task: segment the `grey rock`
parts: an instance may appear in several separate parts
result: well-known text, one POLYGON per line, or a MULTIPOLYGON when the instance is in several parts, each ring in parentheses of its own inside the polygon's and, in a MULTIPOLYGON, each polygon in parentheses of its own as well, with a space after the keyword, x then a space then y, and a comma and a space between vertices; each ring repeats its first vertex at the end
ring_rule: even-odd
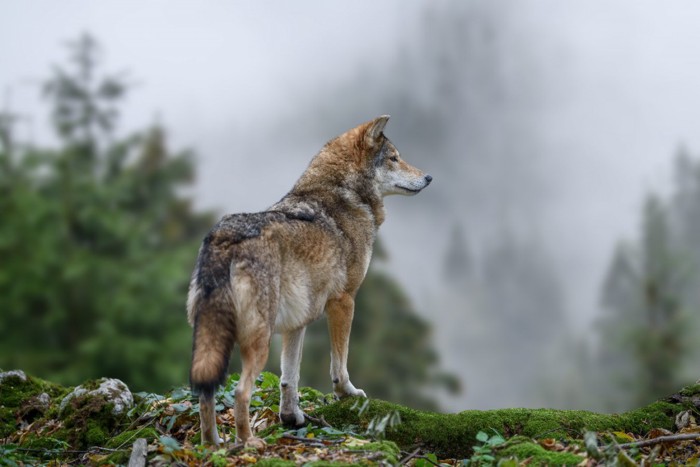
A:
POLYGON ((77 386, 73 391, 63 398, 60 404, 60 412, 62 413, 71 401, 76 398, 84 395, 93 396, 103 396, 108 403, 112 403, 114 406, 112 410, 112 415, 118 415, 132 408, 134 404, 133 397, 131 392, 125 383, 118 379, 112 378, 103 378, 98 381, 99 387, 89 390, 82 386, 77 386))
POLYGON ((0 384, 2 384, 5 379, 14 378, 19 378, 22 382, 26 382, 27 381, 27 377, 25 373, 21 370, 10 370, 12 371, 1 372, 0 375, 0 384))

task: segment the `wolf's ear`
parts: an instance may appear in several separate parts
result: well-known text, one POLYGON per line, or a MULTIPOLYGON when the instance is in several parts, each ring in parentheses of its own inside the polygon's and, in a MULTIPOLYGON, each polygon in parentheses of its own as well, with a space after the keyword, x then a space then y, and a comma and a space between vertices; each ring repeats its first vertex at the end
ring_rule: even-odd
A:
POLYGON ((383 131, 390 117, 389 115, 382 115, 371 122, 365 134, 365 141, 368 146, 373 147, 379 141, 383 131))

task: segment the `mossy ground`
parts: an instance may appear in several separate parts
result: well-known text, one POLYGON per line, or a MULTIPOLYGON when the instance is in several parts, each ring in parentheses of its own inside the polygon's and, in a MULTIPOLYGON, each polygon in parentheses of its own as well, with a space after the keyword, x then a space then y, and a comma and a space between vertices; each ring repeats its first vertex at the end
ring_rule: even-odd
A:
MULTIPOLYGON (((131 412, 116 416, 111 413, 111 406, 98 398, 83 396, 74 398, 62 412, 58 408, 69 389, 28 376, 27 380, 7 379, 0 384, 0 453, 27 464, 56 460, 69 464, 126 464, 131 447, 137 438, 145 438, 150 446, 149 462, 156 466, 175 463, 206 463, 212 466, 251 463, 273 467, 305 464, 315 466, 395 464, 420 446, 419 458, 434 452, 434 459, 457 464, 475 455, 474 446, 481 447, 478 432, 500 433, 507 441, 489 451, 497 459, 506 459, 514 465, 527 460, 530 465, 573 465, 586 460, 586 452, 575 445, 585 431, 602 433, 621 432, 640 436, 656 428, 673 429, 675 414, 690 408, 698 416, 698 409, 694 402, 700 395, 700 384, 686 388, 670 398, 627 413, 610 415, 581 411, 510 409, 442 414, 420 411, 378 400, 348 400, 334 402, 314 389, 302 388, 301 407, 313 416, 322 417, 335 428, 308 426, 292 432, 285 431, 277 422, 276 412, 279 403, 278 378, 266 373, 259 379, 251 411, 260 423, 258 435, 267 437, 268 450, 261 454, 237 450, 215 450, 199 447, 198 400, 185 388, 179 388, 164 396, 153 394, 136 394, 137 405, 131 412), (370 435, 366 431, 369 425, 391 413, 398 413, 400 424, 370 435), (547 439, 555 439, 567 446, 565 450, 550 450, 542 442, 547 439)), ((219 417, 222 432, 233 433, 232 394, 238 378, 234 374, 217 394, 219 417)))
POLYGON ((537 466, 568 466, 579 465, 585 458, 568 452, 557 452, 547 450, 540 445, 529 440, 525 439, 520 442, 512 443, 498 451, 499 458, 509 458, 520 461, 528 460, 528 465, 537 466))
POLYGON ((661 401, 640 409, 621 414, 602 414, 584 411, 541 409, 507 409, 484 411, 466 411, 454 414, 443 414, 419 411, 379 400, 371 400, 365 411, 360 415, 358 410, 353 409, 357 401, 347 400, 318 409, 317 414, 335 426, 351 426, 367 427, 371 420, 397 411, 402 421, 400 425, 387 431, 387 437, 406 450, 420 443, 440 456, 448 458, 463 458, 471 456, 478 431, 496 430, 507 437, 521 435, 535 439, 546 437, 553 438, 578 438, 586 431, 604 432, 609 431, 622 431, 641 435, 653 428, 673 429, 675 415, 682 410, 683 406, 661 401))

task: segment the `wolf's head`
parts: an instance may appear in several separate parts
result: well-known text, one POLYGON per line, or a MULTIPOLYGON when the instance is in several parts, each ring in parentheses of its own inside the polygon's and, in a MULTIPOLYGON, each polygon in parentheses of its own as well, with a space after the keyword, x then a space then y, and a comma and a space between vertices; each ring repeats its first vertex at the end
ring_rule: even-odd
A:
POLYGON ((296 187, 309 187, 322 185, 340 187, 368 195, 382 197, 393 194, 414 195, 430 184, 432 177, 402 160, 397 149, 385 135, 383 131, 390 116, 384 115, 356 127, 329 141, 313 160, 296 187))
POLYGON ((430 184, 432 180, 432 176, 425 173, 404 161, 400 156, 399 152, 389 139, 384 135, 383 131, 390 117, 386 114, 360 126, 363 130, 363 141, 365 149, 363 153, 363 164, 375 181, 377 188, 383 197, 394 194, 407 195, 415 195, 430 184))

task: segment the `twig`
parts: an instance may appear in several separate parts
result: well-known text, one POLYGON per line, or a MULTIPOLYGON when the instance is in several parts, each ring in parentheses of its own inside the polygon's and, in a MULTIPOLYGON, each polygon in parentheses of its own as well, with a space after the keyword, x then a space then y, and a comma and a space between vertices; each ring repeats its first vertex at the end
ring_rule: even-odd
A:
POLYGON ((282 438, 294 440, 295 441, 299 441, 309 446, 316 447, 326 447, 322 440, 314 438, 303 438, 300 436, 296 436, 286 433, 282 435, 282 438))
POLYGON ((671 442, 693 440, 700 440, 700 433, 690 433, 688 434, 682 434, 661 436, 656 438, 634 442, 631 442, 618 445, 619 448, 638 447, 644 447, 667 442, 671 442))
POLYGON ((53 449, 45 449, 23 448, 16 448, 13 450, 29 453, 44 453, 48 455, 57 454, 61 454, 65 453, 70 454, 85 454, 91 452, 88 450, 64 450, 59 448, 53 449))
POLYGON ((367 460, 370 461, 378 460, 386 457, 386 454, 382 452, 376 452, 364 458, 367 460))
POLYGON ((292 434, 285 433, 282 437, 287 439, 310 443, 308 442, 318 442, 318 440, 314 438, 308 438, 291 435, 292 434))
POLYGON ((304 416, 305 419, 317 425, 319 425, 323 427, 332 428, 332 426, 325 420, 323 416, 319 418, 313 417, 305 413, 304 416))
POLYGON ((399 461, 399 465, 404 465, 409 461, 418 455, 421 449, 421 447, 417 448, 411 453, 399 461))
POLYGON ((103 447, 99 446, 94 446, 93 448, 92 446, 88 452, 91 450, 100 450, 110 452, 119 452, 128 451, 128 449, 115 448, 117 449, 103 447))
POLYGON ((13 449, 18 451, 30 453, 50 453, 57 452, 55 453, 78 454, 86 454, 98 450, 110 452, 123 452, 130 451, 127 449, 114 449, 97 446, 95 446, 85 450, 73 450, 57 448, 42 449, 30 448, 22 448, 20 447, 13 449))
POLYGON ((365 460, 377 460, 381 458, 385 458, 387 453, 380 451, 371 451, 360 449, 350 449, 348 450, 343 450, 344 453, 355 454, 363 455, 365 460))

